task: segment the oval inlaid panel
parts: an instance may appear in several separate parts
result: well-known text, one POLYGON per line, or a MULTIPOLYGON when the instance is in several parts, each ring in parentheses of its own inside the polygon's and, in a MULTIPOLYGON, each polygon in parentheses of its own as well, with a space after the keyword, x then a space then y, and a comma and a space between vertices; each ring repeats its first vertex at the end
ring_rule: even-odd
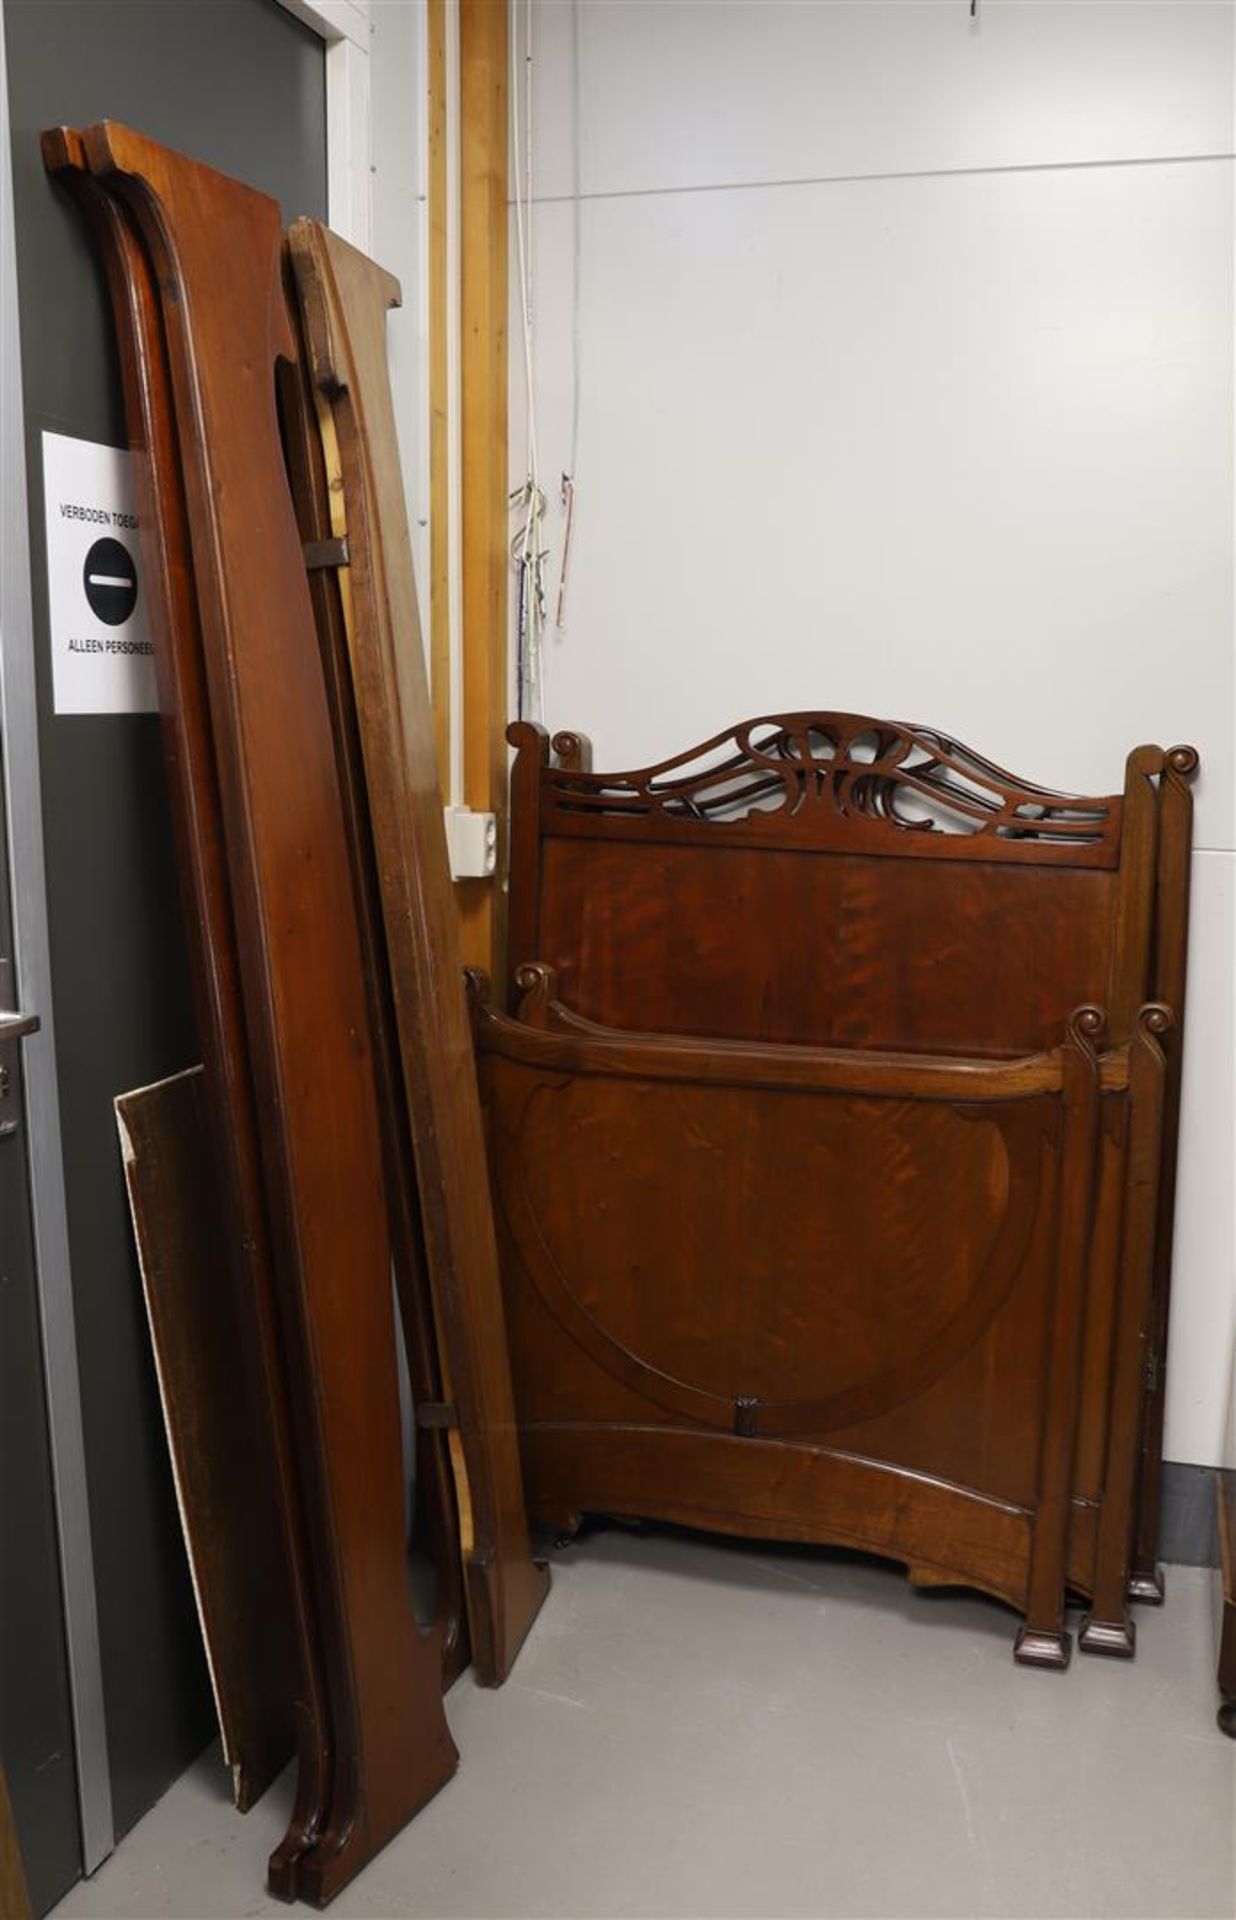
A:
POLYGON ((606 1366, 650 1398, 713 1424, 729 1426, 739 1397, 761 1401, 759 1431, 799 1425, 806 1407, 826 1425, 880 1411, 939 1376, 976 1338, 1009 1286, 1025 1242, 1033 1200, 1024 1179, 1014 1184, 1001 1123, 934 1102, 580 1078, 535 1085, 522 1109, 517 1166, 503 1198, 525 1264, 551 1311, 606 1366), (733 1249, 745 1250, 737 1277, 733 1249))

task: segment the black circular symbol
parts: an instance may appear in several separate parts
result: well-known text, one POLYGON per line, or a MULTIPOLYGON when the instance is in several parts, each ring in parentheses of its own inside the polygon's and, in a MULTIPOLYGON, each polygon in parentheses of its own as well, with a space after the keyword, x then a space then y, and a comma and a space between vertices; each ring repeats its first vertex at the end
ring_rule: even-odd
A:
POLYGON ((137 577, 134 562, 124 545, 112 538, 101 538, 94 543, 87 554, 83 571, 84 590, 90 607, 100 620, 111 626, 123 624, 132 615, 137 599, 137 577))

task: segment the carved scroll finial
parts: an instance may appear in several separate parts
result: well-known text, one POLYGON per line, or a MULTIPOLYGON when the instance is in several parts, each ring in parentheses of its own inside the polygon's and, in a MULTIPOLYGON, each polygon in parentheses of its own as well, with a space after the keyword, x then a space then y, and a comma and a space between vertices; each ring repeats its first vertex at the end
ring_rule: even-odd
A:
POLYGON ((41 152, 46 169, 50 172, 61 172, 71 168, 84 169, 86 164, 84 145, 80 131, 66 126, 47 128, 40 135, 41 152))
POLYGON ((1153 1101, 1161 1100, 1167 1062, 1163 1039, 1178 1026, 1174 1010, 1164 1002, 1150 1002, 1142 1005, 1137 1012, 1130 1055, 1130 1079, 1134 1100, 1143 1097, 1148 1084, 1155 1090, 1150 1096, 1153 1101))
POLYGON ((1163 1002, 1150 1002, 1145 1004, 1138 1010, 1137 1025, 1139 1036, 1159 1038, 1172 1030, 1176 1024, 1176 1016, 1173 1009, 1163 1002))
POLYGON ((515 985, 520 995, 516 1015, 522 1024, 540 1027, 548 1027, 548 1008, 558 997, 558 971, 548 963, 533 961, 520 964, 514 971, 515 985))
POLYGON ((573 730, 561 730, 554 734, 551 741, 551 747, 561 769, 570 772, 588 772, 591 768, 591 744, 586 736, 573 730))
POLYGON ((465 989, 470 1013, 474 1018, 490 1005, 492 997, 491 981, 487 972, 479 967, 465 966, 463 970, 465 989))
POLYGON ((549 739, 546 730, 538 724, 530 721, 516 721, 509 724, 506 731, 506 742, 520 753, 529 753, 543 765, 547 765, 549 758, 549 739))
POLYGON ((1191 780, 1197 773, 1200 763, 1200 756, 1197 748, 1188 744, 1180 744, 1168 750, 1165 757, 1168 768, 1174 773, 1187 780, 1191 780))
POLYGON ((1067 1021, 1067 1030, 1070 1041, 1091 1055, 1098 1050, 1106 1031, 1106 1015, 1104 1009, 1092 1004, 1083 1004, 1074 1010, 1067 1021))

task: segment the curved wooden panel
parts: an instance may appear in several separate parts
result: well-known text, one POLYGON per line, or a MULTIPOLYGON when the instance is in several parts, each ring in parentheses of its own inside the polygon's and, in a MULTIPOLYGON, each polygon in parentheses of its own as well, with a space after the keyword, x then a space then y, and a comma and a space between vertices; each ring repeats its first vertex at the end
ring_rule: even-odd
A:
POLYGON ((813 1079, 785 1082, 783 1049, 742 1049, 743 1075, 717 1072, 717 1048, 679 1036, 599 1034, 542 1003, 535 1028, 477 1009, 530 1498, 536 1513, 556 1519, 582 1509, 634 1512, 756 1532, 874 1545, 941 1578, 969 1579, 1027 1609, 1017 1657, 1059 1667, 1069 1657, 1063 1614, 1088 1217, 1101 1082, 1096 1009, 1077 1011, 1062 1050, 1031 1063, 939 1063, 807 1049, 813 1079), (993 1513, 1029 1516, 1012 1580, 993 1513), (693 1446, 654 1463, 647 1431, 692 1436, 693 1446), (852 1460, 860 1455, 872 1511, 857 1519, 852 1460))
MULTIPOLYGON (((413 1405, 448 1403, 439 1356, 389 970, 386 962, 380 888, 350 669, 341 584, 335 567, 313 567, 309 576, 351 850, 373 1041, 373 1055, 383 1142, 396 1288, 413 1405)), ((413 1530, 434 1568, 435 1625, 442 1635, 444 1689, 471 1663, 461 1521, 470 1506, 467 1487, 456 1488, 456 1434, 447 1429, 419 1427, 416 1442, 413 1530)), ((331 495, 306 360, 302 345, 301 364, 280 369, 281 419, 294 502, 305 547, 333 539, 331 495)), ((288 271, 289 310, 300 338, 301 324, 288 271)))
POLYGON ((536 1080, 503 1120, 500 1196, 519 1257, 551 1312, 593 1359, 652 1402, 712 1426, 769 1433, 820 1433, 874 1417, 927 1388, 965 1352, 998 1310, 1021 1268, 1040 1197, 1044 1110, 968 1114, 930 1103, 586 1079, 536 1080), (662 1221, 650 1246, 648 1218, 662 1221))
POLYGON ((398 298, 398 285, 370 261, 313 221, 298 221, 289 233, 334 512, 334 532, 348 541, 349 564, 341 576, 351 686, 366 782, 407 1108, 412 1127, 421 1216, 445 1370, 459 1411, 472 1537, 465 1540, 473 1650, 482 1680, 503 1680, 548 1590, 548 1569, 533 1562, 525 1516, 494 1230, 485 1176, 485 1153, 449 865, 386 354, 386 313, 398 298))
POLYGON ((399 1413, 392 1326, 391 1259, 360 944, 334 746, 298 530, 289 493, 275 405, 275 363, 296 353, 283 302, 281 217, 274 201, 123 128, 104 122, 84 133, 85 160, 97 181, 127 208, 155 267, 185 490, 209 709, 287 1360, 303 1437, 299 1455, 335 1757, 326 1820, 305 1851, 277 1854, 271 1872, 279 1891, 327 1900, 453 1772, 457 1757, 442 1711, 439 1646, 419 1634, 408 1591, 399 1413), (226 235, 228 274, 220 277, 221 236, 226 235))
MULTIPOLYGON (((245 1394, 245 1362, 252 1336, 242 1299, 227 1281, 232 1250, 218 1228, 226 1213, 200 1066, 162 1082, 118 1097, 115 1106, 131 1214, 177 1500, 223 1746, 238 1809, 248 1811, 290 1759, 295 1747, 297 1697, 309 1704, 298 1666, 285 1547, 270 1455, 254 1438, 262 1433, 263 1401, 245 1394)), ((305 1791, 315 1779, 313 1756, 330 1729, 315 1723, 305 1791)))
MULTIPOLYGON (((242 1005, 238 940, 228 881, 220 796, 207 695, 185 494, 162 318, 150 256, 126 209, 90 178, 80 133, 61 127, 43 135, 43 161, 82 207, 104 261, 117 339, 129 441, 135 450, 145 594, 150 607, 164 749, 198 1029, 205 1066, 205 1129, 217 1172, 218 1202, 206 1288, 220 1317, 236 1328, 230 1360, 233 1424, 240 1407, 253 1467, 245 1494, 249 1520, 270 1530, 265 1549, 255 1555, 233 1540, 236 1577, 247 1595, 236 1612, 266 1609, 281 1625, 284 1648, 265 1668, 256 1698, 247 1693, 251 1662, 203 1617, 220 1717, 239 1806, 254 1800, 286 1758, 288 1717, 294 1723, 298 1764, 297 1798, 280 1854, 292 1859, 310 1844, 326 1817, 332 1755, 322 1658, 276 1295, 249 1046, 242 1005)), ((191 1554, 215 1555, 221 1529, 204 1521, 193 1502, 183 1511, 191 1554)), ((182 1376, 168 1422, 184 1418, 205 1446, 211 1413, 184 1405, 190 1386, 182 1376)), ((187 1317, 193 1313, 194 1276, 186 1271, 177 1281, 187 1317)), ((229 1474, 228 1455, 197 1463, 199 1472, 229 1474)))
POLYGON ((937 1581, 976 1587, 1017 1607, 1024 1604, 1033 1518, 1024 1510, 874 1460, 819 1446, 709 1435, 653 1426, 578 1425, 525 1426, 521 1438, 535 1512, 547 1521, 569 1526, 586 1510, 637 1517, 650 1513, 649 1489, 655 1489, 655 1515, 676 1523, 749 1537, 845 1545, 901 1561, 912 1574, 931 1573, 937 1581))

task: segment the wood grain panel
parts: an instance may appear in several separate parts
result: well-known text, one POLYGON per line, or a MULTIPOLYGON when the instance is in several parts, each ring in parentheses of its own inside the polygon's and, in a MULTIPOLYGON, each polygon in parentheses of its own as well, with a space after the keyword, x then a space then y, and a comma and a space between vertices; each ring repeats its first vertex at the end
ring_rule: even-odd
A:
POLYGON ((251 1353, 250 1328, 232 1275, 238 1253, 220 1224, 228 1218, 214 1151, 203 1068, 197 1067, 164 1082, 118 1097, 116 1109, 142 1283, 179 1508, 222 1738, 236 1803, 242 1813, 255 1803, 293 1754, 296 1732, 297 1644, 287 1630, 292 1605, 272 1457, 255 1439, 251 1415, 258 1396, 245 1392, 251 1353))
POLYGON ((912 1575, 931 1573, 936 1580, 985 1590, 1004 1600, 1025 1590, 1031 1523, 1027 1513, 883 1463, 819 1447, 700 1434, 656 1427, 564 1423, 560 1426, 530 1425, 523 1430, 523 1445, 535 1510, 548 1522, 568 1529, 585 1509, 636 1517, 649 1513, 648 1489, 655 1486, 657 1515, 676 1522, 747 1537, 842 1544, 902 1561, 912 1575))
POLYGON ((1101 1081, 1093 1010, 1073 1016, 1065 1045, 1048 1056, 997 1063, 728 1043, 742 1074, 717 1069, 721 1043, 682 1036, 621 1035, 545 1007, 544 970, 532 969, 531 1024, 476 1004, 529 1498, 535 1514, 557 1522, 583 1509, 642 1513, 749 1532, 872 1544, 936 1577, 968 1578, 1026 1612, 1018 1657, 1060 1666, 1070 1645, 1063 1627, 1088 1225, 1101 1081), (854 1459, 864 1461, 863 1495, 875 1504, 860 1526, 854 1515, 854 1459), (1013 1511, 1024 1550, 1010 1560, 1006 1516, 1013 1511), (691 1440, 677 1452, 650 1430, 691 1440))
POLYGON ((480 1677, 491 1684, 504 1679, 547 1590, 548 1572, 532 1562, 524 1511, 499 1275, 454 900, 452 894, 386 356, 386 312, 399 299, 396 282, 317 223, 302 221, 289 234, 308 347, 337 534, 348 539, 349 564, 341 573, 348 662, 375 849, 389 976, 446 1384, 458 1408, 472 1536, 465 1543, 474 1656, 480 1677))
MULTIPOLYGON (((43 135, 44 162, 81 205, 103 258, 117 337, 129 440, 134 451, 145 591, 154 639, 164 756, 176 843, 197 1026, 203 1050, 210 1143, 219 1184, 216 1283, 235 1317, 240 1361, 231 1383, 231 1405, 249 1434, 258 1482, 268 1459, 276 1490, 280 1548, 268 1605, 285 1620, 291 1655, 298 1770, 296 1803, 280 1853, 291 1858, 310 1843, 326 1816, 332 1754, 321 1645, 281 1328, 241 981, 238 935, 227 870, 222 805, 210 716, 180 449, 163 321, 151 256, 127 210, 91 178, 80 133, 58 128, 43 135)), ((281 1737, 276 1723, 255 1732, 262 1703, 238 1701, 220 1661, 215 1678, 228 1698, 219 1705, 235 1726, 246 1725, 237 1796, 251 1795, 281 1737)))
MULTIPOLYGON (((1101 1064, 1100 1159, 1086 1217, 1093 1239, 1080 1323, 1082 1362, 1070 1561, 1072 1583, 1091 1591, 1113 1436, 1116 1348, 1121 1298, 1131 1298, 1125 1223, 1128 1103, 1111 1075, 1151 997, 1179 1014, 1183 997, 1193 748, 1135 747, 1127 758, 1123 791, 1105 796, 1057 793, 1000 768, 939 730, 822 709, 747 720, 650 768, 597 772, 584 734, 513 725, 510 969, 502 993, 523 994, 519 1018, 548 1028, 619 1031, 628 1037, 627 1065, 609 1062, 612 1073, 632 1072, 637 1037, 642 1070, 667 1075, 675 1036, 706 1043, 712 1084, 766 1071, 781 1048, 780 1086, 804 1085, 812 1047, 862 1057, 1028 1058, 1063 1041, 1074 1007, 1106 1008, 1112 1051, 1101 1064), (764 1052, 758 1069, 743 1046, 764 1052)), ((1165 1119, 1156 1214, 1156 1274, 1139 1409, 1133 1598, 1161 1598, 1156 1546, 1180 1051, 1176 1025, 1166 1035, 1165 1119)), ((1126 1492, 1105 1530, 1128 1525, 1126 1492)))
POLYGON ((506 725, 508 694, 508 188, 508 12, 506 0, 459 0, 459 36, 461 503, 464 801, 472 809, 497 814, 499 867, 492 879, 459 882, 456 895, 466 961, 500 974, 505 946, 506 794, 506 725))
POLYGON ((390 1247, 360 945, 335 753, 298 530, 288 489, 275 405, 275 363, 297 351, 283 306, 280 215, 275 203, 126 129, 104 122, 83 136, 89 171, 128 211, 155 265, 181 457, 227 859, 286 1350, 296 1415, 334 1759, 326 1817, 319 1831, 274 1857, 271 1876, 279 1891, 327 1900, 452 1772, 457 1758, 442 1714, 439 1649, 417 1630, 407 1585, 398 1399, 391 1324, 390 1247), (219 275, 219 234, 228 234, 226 286, 219 275))
POLYGON ((544 905, 535 957, 559 968, 564 999, 576 1010, 608 1025, 796 1043, 1012 1053, 1058 1042, 1070 1005, 1102 997, 1108 972, 1111 874, 907 864, 849 855, 813 860, 789 852, 720 847, 702 859, 696 850, 550 839, 544 850, 544 905), (1001 928, 1001 965, 991 965, 991 935, 1001 928))
POLYGON ((449 553, 450 541, 448 275, 448 141, 451 134, 447 85, 445 0, 428 0, 426 11, 428 146, 429 469, 430 473, 429 540, 430 674, 439 782, 445 798, 450 801, 452 712, 449 553))
MULTIPOLYGON (((372 1037, 395 1279, 413 1405, 441 1403, 446 1400, 426 1261, 413 1152, 383 928, 381 896, 361 745, 352 691, 343 597, 335 567, 313 567, 309 576, 348 833, 372 1037)), ((415 1451, 415 1531, 435 1570, 435 1621, 442 1638, 444 1684, 448 1686, 469 1663, 471 1654, 462 1568, 461 1509, 467 1511, 466 1488, 456 1490, 448 1430, 420 1429, 415 1451)), ((280 380, 281 422, 298 522, 306 545, 329 541, 334 535, 331 488, 320 436, 289 261, 289 315, 301 348, 299 364, 283 363, 280 380)))

